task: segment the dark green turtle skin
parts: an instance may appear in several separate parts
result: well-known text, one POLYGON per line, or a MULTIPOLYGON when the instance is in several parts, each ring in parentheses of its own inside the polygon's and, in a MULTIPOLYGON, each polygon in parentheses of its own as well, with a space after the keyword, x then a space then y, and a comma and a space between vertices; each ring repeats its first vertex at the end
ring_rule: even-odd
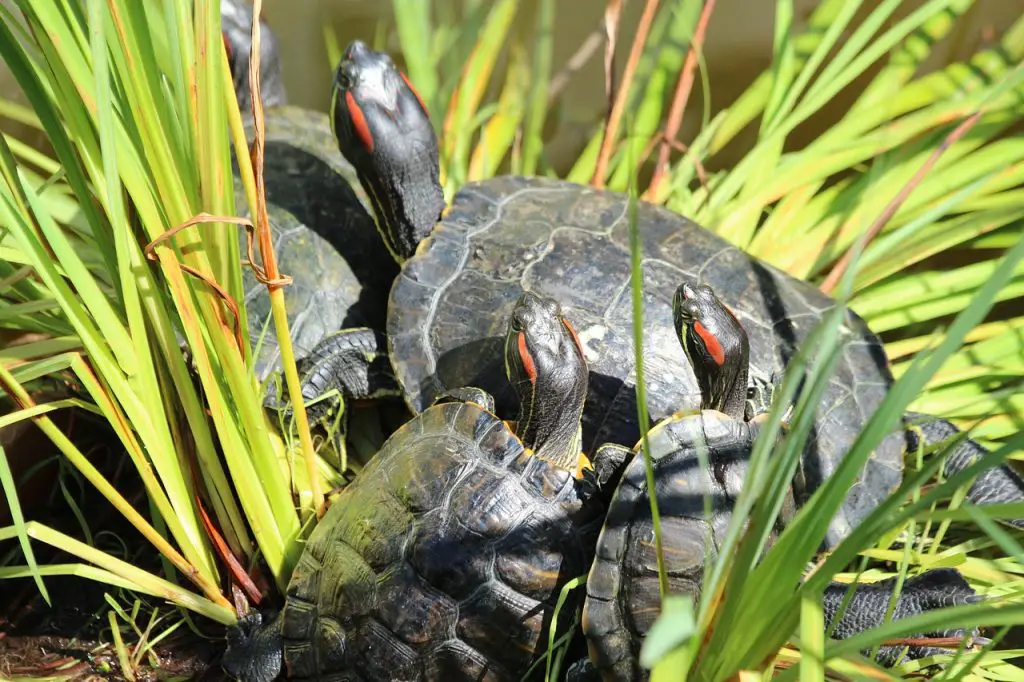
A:
MULTIPOLYGON (((662 533, 663 550, 670 592, 700 598, 704 567, 717 553, 731 519, 732 506, 743 487, 753 443, 769 403, 748 400, 748 339, 743 327, 710 287, 682 284, 673 299, 673 318, 679 343, 699 379, 702 390, 702 410, 681 412, 658 423, 648 434, 662 533), (701 466, 700 451, 703 447, 708 467, 701 466), (705 511, 705 497, 710 501, 711 515, 705 511)), ((649 490, 643 458, 612 444, 598 449, 603 462, 629 462, 611 500, 588 579, 582 626, 589 643, 590 661, 608 682, 630 682, 647 678, 638 660, 641 643, 659 612, 660 597, 649 490)), ((928 571, 905 582, 893 616, 899 619, 932 609, 977 601, 974 591, 954 569, 928 571)), ((858 587, 832 636, 843 639, 881 624, 895 584, 893 580, 858 587)), ((1024 500, 1024 484, 1011 469, 991 468, 977 478, 967 497, 978 504, 1024 500)), ((970 441, 964 441, 946 462, 949 474, 963 469, 985 453, 970 441)), ((827 626, 835 618, 849 586, 835 583, 826 588, 823 602, 827 626)), ((952 435, 947 426, 921 425, 926 439, 935 442, 952 435)), ((902 647, 882 647, 879 660, 891 665, 903 659, 902 647)), ((912 646, 905 655, 916 658, 948 652, 929 646, 912 646)), ((793 516, 792 498, 780 514, 783 524, 793 516)), ((920 634, 931 637, 963 637, 963 631, 920 634)), ((796 499, 805 495, 799 476, 793 484, 796 499)), ((765 394, 770 402, 773 391, 769 385, 765 394)))
POLYGON ((243 682, 267 682, 284 670, 290 678, 316 680, 519 680, 547 647, 548 626, 563 584, 587 572, 604 509, 589 503, 591 488, 575 476, 580 459, 579 422, 586 390, 586 363, 573 331, 554 301, 524 293, 508 318, 506 344, 508 378, 522 397, 517 434, 493 412, 493 401, 482 390, 455 391, 396 431, 354 481, 343 490, 312 534, 290 580, 285 605, 277 620, 248 632, 258 619, 231 633, 224 667, 243 682))

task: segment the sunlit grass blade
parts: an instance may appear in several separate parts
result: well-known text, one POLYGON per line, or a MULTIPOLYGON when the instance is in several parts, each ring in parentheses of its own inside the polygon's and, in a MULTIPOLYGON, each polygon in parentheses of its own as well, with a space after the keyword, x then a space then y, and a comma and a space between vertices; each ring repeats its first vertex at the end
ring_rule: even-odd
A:
POLYGON ((825 652, 825 625, 820 593, 803 594, 800 607, 800 647, 801 651, 800 666, 800 682, 823 682, 825 678, 824 656, 825 652))
POLYGON ((514 163, 512 172, 531 176, 537 172, 544 145, 542 134, 548 110, 548 92, 551 75, 554 43, 555 0, 540 0, 537 10, 537 25, 534 34, 534 47, 530 73, 532 82, 522 130, 522 149, 518 163, 514 163))
POLYGON ((491 7, 471 54, 465 64, 458 87, 453 96, 444 120, 442 139, 442 162, 445 167, 447 194, 451 194, 451 188, 461 186, 468 176, 469 151, 472 137, 476 128, 473 124, 499 55, 504 44, 502 37, 508 34, 517 10, 517 3, 513 0, 498 0, 491 7))
MULTIPOLYGON (((235 616, 227 603, 218 604, 190 592, 171 582, 140 569, 132 564, 89 546, 67 535, 41 524, 31 521, 24 524, 25 533, 32 538, 58 548, 72 555, 89 562, 103 570, 114 574, 123 581, 128 581, 140 592, 163 598, 173 603, 201 614, 223 624, 235 623, 235 616)), ((12 527, 0 528, 0 540, 6 540, 16 536, 12 527)), ((97 577, 101 577, 103 573, 92 573, 97 577)))
MULTIPOLYGON (((51 605, 49 593, 42 578, 43 574, 36 560, 25 525, 25 520, 18 497, 17 484, 13 476, 5 449, 0 444, 0 488, 2 488, 18 542, 27 565, 27 574, 30 575, 47 605, 51 605)), ((5 426, 0 422, 0 430, 5 426)))
MULTIPOLYGON (((23 224, 10 203, 1 203, 0 212, 8 215, 8 224, 21 230, 20 242, 27 248, 34 248, 35 268, 52 291, 60 299, 62 308, 67 312, 94 361, 98 363, 105 362, 112 366, 116 363, 106 344, 98 340, 103 338, 102 333, 91 325, 91 317, 75 294, 56 271, 41 243, 32 238, 31 227, 23 224)), ((206 566, 205 562, 199 560, 201 555, 195 551, 195 545, 185 539, 185 530, 175 514, 172 520, 172 527, 183 546, 190 561, 200 566, 206 566)), ((112 381, 120 380, 120 386, 114 385, 115 392, 119 389, 123 396, 134 396, 125 377, 112 371, 107 378, 112 381)), ((180 483, 181 470, 176 467, 162 472, 165 485, 174 481, 177 475, 180 483)), ((129 414, 133 413, 141 425, 147 423, 141 417, 143 406, 128 404, 129 414)), ((59 237, 59 229, 53 224, 50 234, 59 237)), ((47 222, 47 216, 36 213, 41 222, 47 222)), ((26 195, 30 206, 34 201, 30 195, 26 195)), ((190 498, 186 498, 186 504, 191 505, 190 498)), ((171 494, 173 499, 173 486, 171 494)))
POLYGON ((493 176, 512 148, 517 132, 521 129, 531 78, 528 60, 524 46, 514 38, 509 46, 509 63, 506 73, 506 80, 495 111, 482 128, 479 141, 472 153, 469 165, 467 180, 472 181, 493 176))
POLYGON ((219 30, 218 2, 199 0, 195 17, 181 3, 164 3, 165 13, 146 13, 137 3, 116 1, 80 14, 61 3, 20 6, 40 48, 31 53, 14 40, 3 42, 4 55, 31 103, 64 171, 63 180, 74 193, 88 229, 67 233, 10 160, 5 164, 7 211, 33 219, 16 221, 19 239, 7 253, 45 275, 42 281, 70 323, 48 331, 64 338, 73 330, 101 377, 90 393, 122 427, 118 432, 129 451, 157 470, 171 504, 160 511, 190 562, 212 578, 214 572, 207 545, 195 519, 193 477, 183 466, 175 410, 180 408, 192 428, 188 436, 214 510, 235 550, 250 556, 255 552, 217 450, 223 450, 263 554, 279 581, 284 581, 296 552, 289 543, 299 528, 287 487, 273 485, 280 475, 260 403, 221 301, 203 282, 186 277, 179 264, 225 279, 227 291, 241 291, 235 227, 220 226, 209 234, 181 233, 170 249, 158 249, 159 274, 155 275, 139 247, 139 233, 155 238, 175 222, 191 218, 200 204, 224 214, 233 212, 227 132, 241 129, 219 30), (181 355, 179 330, 191 346, 203 397, 181 355), (160 387, 170 377, 176 398, 168 402, 160 387), (151 35, 163 24, 171 25, 172 40, 151 35), (65 278, 72 278, 84 304, 65 287, 65 278), (225 107, 235 110, 231 126, 223 126, 225 107), (34 58, 45 60, 45 67, 36 68, 34 58), (131 216, 121 200, 130 199, 131 216), (44 257, 53 248, 59 259, 44 257), (83 239, 84 250, 71 237, 83 239))
MULTIPOLYGON (((844 498, 854 478, 879 441, 895 426, 909 403, 946 359, 959 347, 966 332, 983 319, 1003 285, 1008 281, 1024 256, 1024 240, 1001 260, 990 278, 949 328, 945 337, 931 353, 919 356, 912 369, 894 384, 834 473, 812 496, 751 576, 748 585, 755 585, 776 579, 777 567, 797 561, 802 564, 813 555, 828 523, 844 498)), ((780 611, 776 605, 776 617, 752 640, 757 643, 743 642, 732 654, 737 665, 761 660, 779 647, 796 623, 795 611, 780 611)), ((824 566, 802 588, 811 589, 829 579, 831 574, 824 566)), ((841 565, 853 557, 850 553, 843 554, 843 544, 827 560, 834 565, 841 565)), ((750 588, 758 602, 748 604, 747 608, 766 607, 765 596, 750 588)))
POLYGON ((393 0, 395 24, 405 61, 405 66, 410 79, 430 111, 440 111, 441 103, 438 99, 438 80, 431 54, 431 46, 430 41, 434 33, 431 17, 431 3, 426 3, 419 0, 393 0))
MULTIPOLYGON (((859 294, 856 301, 856 309, 869 323, 872 329, 878 333, 924 321, 932 320, 964 309, 980 286, 989 280, 999 266, 999 261, 984 261, 947 271, 930 271, 917 274, 913 279, 902 278, 878 284, 859 294)), ((1024 270, 1011 275, 1006 286, 995 295, 996 302, 1024 296, 1024 270)))

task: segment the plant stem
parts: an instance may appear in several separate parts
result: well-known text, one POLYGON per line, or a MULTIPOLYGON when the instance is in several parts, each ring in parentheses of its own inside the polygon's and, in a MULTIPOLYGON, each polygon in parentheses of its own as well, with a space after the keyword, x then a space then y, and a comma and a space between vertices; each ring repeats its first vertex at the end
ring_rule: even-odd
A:
MULTIPOLYGON (((320 486, 316 463, 316 457, 300 383, 295 364, 295 355, 290 339, 289 326, 282 288, 290 279, 282 279, 278 270, 268 222, 263 172, 263 160, 265 136, 263 110, 260 89, 260 22, 255 19, 252 23, 252 36, 250 56, 250 81, 255 137, 251 153, 257 190, 256 219, 256 231, 274 322, 280 350, 282 370, 285 378, 308 475, 313 507, 318 515, 322 514, 324 497, 320 486)), ((254 0, 253 7, 254 18, 260 16, 262 0, 254 0)))
MULTIPOLYGON (((641 18, 622 80, 619 86, 604 129, 601 147, 595 170, 591 179, 591 185, 602 189, 605 185, 608 166, 617 136, 618 130, 628 97, 630 87, 659 4, 659 0, 648 0, 641 18)), ((615 67, 610 63, 606 63, 609 72, 615 67)), ((610 46, 614 49, 614 43, 610 41, 610 46)))
POLYGON ((677 86, 669 113, 665 133, 663 137, 655 170, 645 194, 645 198, 657 196, 660 186, 666 180, 669 156, 679 131, 692 87, 699 54, 702 49, 708 24, 717 0, 707 0, 702 9, 677 86))

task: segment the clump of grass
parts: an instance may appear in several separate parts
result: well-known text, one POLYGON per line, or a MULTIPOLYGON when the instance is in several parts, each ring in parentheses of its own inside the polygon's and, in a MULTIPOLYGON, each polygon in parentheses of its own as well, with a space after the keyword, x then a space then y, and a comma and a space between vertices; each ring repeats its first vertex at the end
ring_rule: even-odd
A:
MULTIPOLYGON (((796 21, 792 0, 777 0, 772 64, 736 101, 712 116, 707 103, 714 101, 700 52, 706 29, 717 19, 715 2, 647 0, 625 73, 608 87, 609 110, 594 118, 593 135, 564 177, 631 193, 680 212, 789 273, 823 285, 883 334, 898 382, 832 480, 817 493, 768 554, 761 556, 764 539, 807 432, 806 409, 794 412, 795 429, 772 451, 770 427, 754 454, 750 487, 738 504, 737 523, 749 516, 756 541, 740 543, 739 524, 728 535, 737 554, 713 567, 700 604, 664 603, 670 638, 650 641, 697 680, 793 666, 781 676, 883 675, 854 652, 930 624, 1010 623, 1019 618, 1024 560, 1014 537, 991 522, 1023 510, 939 509, 967 481, 963 474, 928 490, 942 457, 911 461, 904 488, 843 543, 805 583, 800 577, 847 482, 906 408, 947 416, 995 449, 993 461, 1018 457, 1024 413, 1020 251, 1024 201, 1024 148, 1011 133, 1020 124, 1024 85, 1024 17, 1005 29, 997 44, 928 74, 920 73, 928 54, 976 4, 970 0, 929 0, 897 18, 898 0, 887 0, 867 11, 859 1, 823 0, 805 22, 796 21), (821 581, 840 577, 858 556, 886 567, 872 576, 954 564, 992 602, 891 624, 840 645, 821 638, 821 581), (792 133, 850 84, 867 80, 854 103, 826 133, 802 147, 793 144, 792 133), (738 164, 714 171, 717 155, 753 126, 757 137, 738 164), (702 128, 692 139, 676 140, 683 116, 700 117, 702 128), (704 88, 705 111, 689 111, 693 86, 704 88), (950 522, 969 521, 951 541, 950 522)), ((31 419, 63 454, 167 559, 168 575, 159 577, 23 517, 6 457, 0 457, 0 479, 15 520, 0 536, 20 543, 25 565, 4 568, 3 576, 32 576, 46 596, 45 575, 72 573, 161 598, 226 625, 235 621, 203 509, 230 552, 247 566, 263 563, 279 588, 286 584, 321 489, 332 479, 309 457, 303 474, 283 468, 248 360, 241 275, 230 161, 234 149, 260 234, 259 164, 251 166, 221 42, 217 0, 87 3, 17 1, 0 11, 0 51, 32 106, 30 111, 5 104, 0 113, 45 132, 51 152, 41 153, 8 136, 0 136, 0 328, 22 339, 0 351, 0 383, 16 408, 0 426, 31 419), (148 517, 132 507, 51 420, 51 413, 73 406, 107 418, 144 484, 152 508, 148 517), (33 539, 72 552, 82 563, 42 568, 33 557, 33 539), (50 376, 73 377, 81 393, 40 399, 28 389, 50 376), (182 337, 196 358, 194 375, 181 352, 182 337)), ((394 0, 395 30, 409 74, 440 128, 445 193, 500 172, 556 175, 546 157, 544 132, 556 109, 564 71, 552 59, 557 2, 540 0, 531 22, 516 1, 446 3, 394 0)), ((822 382, 837 351, 836 316, 820 328, 817 360, 802 356, 793 374, 808 369, 808 386, 822 382)), ((956 675, 1015 680, 1007 651, 987 651, 950 667, 956 675)), ((288 346, 283 306, 276 303, 274 326, 283 348, 288 346)), ((607 3, 605 30, 617 36, 619 1, 607 3)), ((273 291, 283 283, 271 265, 265 278, 273 291)))

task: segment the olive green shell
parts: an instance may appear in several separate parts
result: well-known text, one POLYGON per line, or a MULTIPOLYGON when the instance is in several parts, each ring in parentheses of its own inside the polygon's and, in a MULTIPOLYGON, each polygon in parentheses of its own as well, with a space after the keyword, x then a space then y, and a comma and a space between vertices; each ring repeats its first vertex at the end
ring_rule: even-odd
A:
MULTIPOLYGON (((384 328, 387 295, 398 268, 383 248, 373 220, 365 208, 365 201, 353 168, 342 157, 325 114, 290 106, 266 110, 265 116, 266 137, 264 171, 269 216, 279 271, 293 280, 284 290, 295 357, 304 357, 328 334, 347 327, 384 328)), ((260 380, 279 368, 280 362, 266 287, 258 282, 250 268, 242 269, 251 345, 258 350, 256 368, 260 380)), ((236 203, 245 216, 247 206, 241 184, 236 178, 236 203)), ((240 230, 241 254, 245 258, 246 238, 244 230, 240 230)))
MULTIPOLYGON (((518 680, 545 648, 552 611, 564 583, 587 572, 600 518, 581 503, 574 478, 532 456, 502 421, 473 403, 443 403, 430 408, 396 432, 350 486, 338 497, 311 536, 291 579, 281 620, 286 669, 292 678, 326 680, 518 680)), ((571 604, 566 606, 567 623, 574 609, 571 604)))
MULTIPOLYGON (((632 320, 628 196, 551 179, 504 177, 467 185, 457 195, 449 212, 402 270, 391 291, 387 328, 395 370, 412 408, 423 409, 441 390, 462 385, 479 386, 495 394, 499 414, 512 409, 515 399, 504 378, 503 324, 522 290, 556 298, 580 335, 591 373, 583 420, 585 452, 591 453, 605 441, 631 447, 638 441, 632 320)), ((797 347, 835 303, 811 285, 757 260, 702 227, 664 208, 640 201, 637 212, 643 271, 643 329, 647 404, 652 424, 682 409, 700 407, 699 387, 674 331, 671 299, 680 283, 707 283, 734 312, 749 335, 751 373, 767 381, 780 377, 797 347)), ((799 472, 807 496, 834 470, 884 396, 892 379, 882 344, 855 314, 846 314, 847 345, 819 408, 817 420, 799 472)), ((900 482, 903 440, 893 435, 874 454, 830 529, 829 543, 836 542, 900 482)))

